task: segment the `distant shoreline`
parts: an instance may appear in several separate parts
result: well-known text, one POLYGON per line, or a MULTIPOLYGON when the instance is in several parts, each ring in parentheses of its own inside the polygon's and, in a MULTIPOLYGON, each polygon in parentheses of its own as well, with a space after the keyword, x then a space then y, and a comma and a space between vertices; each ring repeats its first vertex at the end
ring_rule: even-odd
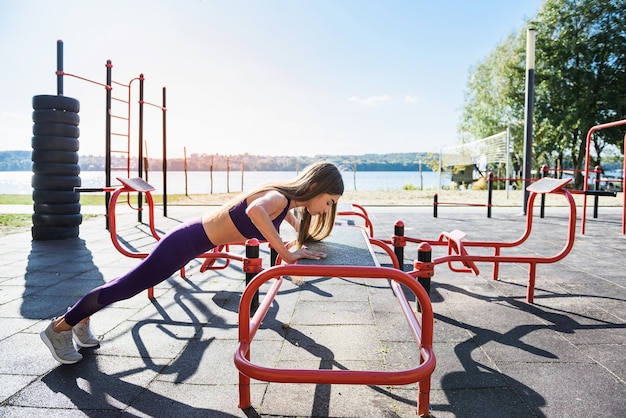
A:
MULTIPOLYGON (((398 207, 432 207, 434 203, 434 195, 437 195, 439 206, 488 206, 488 190, 453 190, 449 189, 435 190, 424 190, 346 190, 339 203, 355 203, 363 206, 398 207)), ((201 194, 169 194, 168 206, 220 206, 236 197, 241 192, 233 192, 229 193, 201 194)), ((491 202, 492 207, 521 207, 523 198, 522 190, 493 190, 491 202)), ((25 199, 30 203, 30 195, 7 195, 0 194, 0 205, 25 204, 25 199), (16 196, 24 197, 15 200, 16 196), (2 199, 3 195, 7 199, 2 199)), ((623 207, 623 193, 619 192, 616 197, 599 197, 599 207, 623 207)), ((561 196, 548 194, 546 198, 545 206, 567 206, 567 201, 561 196)), ((579 194, 573 194, 577 206, 582 208, 584 196, 579 194)), ((162 194, 157 192, 154 196, 156 206, 161 206, 162 194)), ((587 207, 593 207, 594 201, 592 196, 587 197, 587 207)), ((85 205, 93 205, 93 199, 80 200, 85 205)), ((539 198, 534 204, 539 206, 539 198)), ((90 199, 96 195, 89 195, 90 199)))
MULTIPOLYGON (((483 205, 487 207, 488 192, 484 190, 410 190, 368 191, 346 191, 339 203, 354 203, 364 206, 413 207, 422 207, 433 206, 434 194, 438 194, 438 201, 440 205, 451 204, 461 206, 465 205, 470 206, 483 205)), ((187 198, 167 204, 177 205, 218 206, 232 199, 235 194, 197 195, 191 195, 187 198)), ((521 190, 493 190, 492 195, 492 207, 522 207, 523 195, 521 190)), ((617 197, 601 197, 599 203, 600 207, 622 207, 623 198, 622 193, 618 193, 617 197)), ((567 206, 567 202, 562 196, 554 195, 547 195, 545 206, 567 206)), ((574 195, 577 206, 581 207, 584 199, 583 195, 574 195)), ((587 197, 587 207, 593 207, 593 197, 587 197)), ((538 198, 534 205, 540 204, 538 198)))

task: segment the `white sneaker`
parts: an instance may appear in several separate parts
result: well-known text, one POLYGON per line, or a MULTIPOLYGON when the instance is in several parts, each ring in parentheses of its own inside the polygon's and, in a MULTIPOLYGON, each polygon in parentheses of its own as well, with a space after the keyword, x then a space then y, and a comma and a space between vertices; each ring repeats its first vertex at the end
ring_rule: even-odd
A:
POLYGON ((73 364, 83 359, 81 354, 77 352, 72 341, 72 331, 63 331, 58 333, 53 330, 54 318, 45 330, 40 333, 41 338, 50 351, 53 357, 59 362, 63 364, 73 364))
POLYGON ((80 322, 72 328, 72 333, 74 342, 80 347, 89 348, 98 346, 100 344, 100 340, 95 337, 91 331, 89 325, 89 319, 86 324, 80 322))
MULTIPOLYGON (((89 318, 86 324, 80 322, 72 328, 73 339, 77 346, 84 348, 90 348, 98 346, 100 344, 100 340, 95 337, 91 331, 89 325, 89 318)), ((68 312, 72 307, 67 307, 68 312)))

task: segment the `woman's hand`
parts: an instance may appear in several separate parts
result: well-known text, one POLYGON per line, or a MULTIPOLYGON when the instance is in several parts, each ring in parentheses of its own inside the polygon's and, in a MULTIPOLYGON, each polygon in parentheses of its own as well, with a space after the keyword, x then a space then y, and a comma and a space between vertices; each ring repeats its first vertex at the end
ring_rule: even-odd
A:
POLYGON ((300 259, 306 259, 319 260, 327 257, 326 253, 310 250, 306 246, 302 246, 301 248, 291 253, 291 260, 284 260, 291 264, 300 259))

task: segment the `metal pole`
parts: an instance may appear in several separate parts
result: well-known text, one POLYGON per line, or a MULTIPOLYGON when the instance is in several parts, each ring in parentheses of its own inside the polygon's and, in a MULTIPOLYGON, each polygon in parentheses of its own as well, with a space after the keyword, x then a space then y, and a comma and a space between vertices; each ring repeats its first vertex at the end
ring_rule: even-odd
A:
MULTIPOLYGON (((425 263, 432 263, 432 247, 427 243, 420 243, 418 247, 417 256, 417 261, 425 263)), ((425 275, 425 277, 418 276, 418 281, 422 286, 426 292, 430 297, 431 279, 429 275, 425 275)))
POLYGON ((492 209, 492 202, 493 200, 492 198, 493 190, 494 174, 491 170, 488 175, 488 192, 487 213, 487 217, 491 219, 492 209))
POLYGON ((511 156, 510 147, 510 128, 511 127, 507 126, 506 135, 506 168, 505 173, 506 181, 505 179, 506 198, 509 199, 509 190, 511 182, 510 183, 511 171, 511 159, 510 154, 511 156))
POLYGON ((241 192, 243 192, 244 188, 244 170, 245 172, 244 166, 244 162, 242 159, 241 164, 241 192))
MULTIPOLYGON (((599 191, 600 189, 600 182, 602 169, 600 165, 596 165, 594 169, 594 170, 596 174, 595 179, 594 188, 593 190, 599 191)), ((599 194, 595 194, 594 197, 594 201, 593 218, 596 219, 598 218, 599 194)))
MULTIPOLYGON (((545 216, 545 205, 546 193, 542 193, 541 195, 540 208, 540 218, 544 218, 545 216)), ((545 163, 542 167, 542 173, 541 178, 545 178, 549 176, 549 167, 545 163)))
MULTIPOLYGON (((138 139, 138 177, 143 178, 143 115, 144 93, 144 75, 140 73, 139 81, 140 79, 139 106, 139 116, 138 139)), ((142 206, 143 196, 140 191, 138 194, 138 202, 137 221, 142 223, 142 206)))
MULTIPOLYGON (((251 239, 246 241, 245 248, 244 273, 245 272, 246 285, 250 283, 254 278, 262 269, 259 248, 259 243, 257 239, 251 239)), ((251 316, 255 313, 259 306, 259 292, 257 291, 253 297, 251 303, 251 316)))
POLYGON ((423 179, 422 164, 422 160, 420 157, 419 164, 420 182, 420 190, 423 190, 423 179))
MULTIPOLYGON (((106 63, 106 102, 105 109, 106 113, 105 118, 105 186, 110 188, 111 184, 111 114, 112 92, 112 63, 110 59, 106 63)), ((106 229, 109 230, 109 205, 111 194, 108 190, 105 194, 105 213, 108 215, 105 217, 106 229)))
POLYGON ((167 218, 167 144, 166 113, 167 109, 166 104, 166 89, 167 88, 163 87, 162 92, 162 155, 162 165, 163 187, 163 216, 167 218))
POLYGON ((535 54, 535 29, 530 27, 527 31, 526 66, 527 73, 526 77, 525 121, 524 148, 524 189, 523 210, 525 215, 527 211, 527 204, 530 192, 527 189, 531 181, 533 130, 533 118, 534 86, 535 54))
POLYGON ((58 39, 57 44, 57 73, 56 71, 57 79, 57 95, 62 96, 63 94, 63 41, 58 39))
POLYGON ((404 271, 404 249, 405 243, 404 236, 405 230, 403 221, 397 221, 394 225, 394 252, 399 263, 400 270, 404 271))
POLYGON ((228 156, 226 159, 226 179, 227 193, 230 193, 230 159, 228 156))
POLYGON ((188 191, 188 181, 187 162, 186 147, 187 146, 183 147, 184 156, 183 161, 184 176, 185 182, 184 180, 185 186, 185 196, 187 197, 189 196, 188 191))

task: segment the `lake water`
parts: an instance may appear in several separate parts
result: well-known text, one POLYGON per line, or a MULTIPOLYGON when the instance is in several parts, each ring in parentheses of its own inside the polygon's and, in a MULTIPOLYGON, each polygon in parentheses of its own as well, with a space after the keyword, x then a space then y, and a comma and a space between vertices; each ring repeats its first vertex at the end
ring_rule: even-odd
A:
MULTIPOLYGON (((167 184, 168 194, 185 194, 186 189, 188 194, 203 194, 245 191, 270 181, 287 181, 295 178, 296 173, 289 171, 250 171, 243 174, 239 171, 231 171, 229 175, 225 172, 213 172, 212 181, 210 172, 195 172, 187 172, 187 181, 184 172, 167 172, 167 184)), ((402 190, 407 186, 411 186, 417 189, 438 189, 440 182, 439 173, 433 172, 365 172, 342 172, 346 191, 355 190, 365 191, 370 190, 402 190)), ((31 182, 32 171, 5 171, 0 173, 0 194, 32 194, 31 182)), ((85 171, 80 173, 83 187, 97 188, 105 185, 105 173, 98 171, 85 171)), ((147 181, 155 187, 157 193, 161 193, 163 182, 162 172, 149 172, 147 181)), ((121 177, 127 177, 125 172, 112 172, 112 178, 121 177)), ((446 185, 450 182, 450 177, 444 174, 441 184, 446 185)), ((113 180, 113 184, 117 184, 117 180, 113 180)))

